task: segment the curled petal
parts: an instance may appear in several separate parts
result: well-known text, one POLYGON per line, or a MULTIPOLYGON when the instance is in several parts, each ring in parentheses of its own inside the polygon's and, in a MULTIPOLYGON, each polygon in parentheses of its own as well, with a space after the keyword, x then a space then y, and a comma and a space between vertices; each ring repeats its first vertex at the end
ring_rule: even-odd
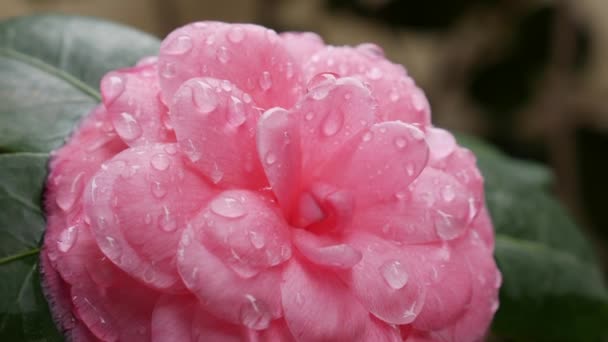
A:
POLYGON ((272 268, 248 278, 244 278, 235 272, 218 257, 209 251, 202 242, 196 229, 189 227, 184 232, 178 248, 178 266, 180 275, 188 288, 199 300, 203 308, 213 315, 234 324, 241 325, 254 330, 262 330, 268 328, 272 320, 282 317, 280 299, 277 295, 281 276, 278 267, 272 268))
POLYGON ((285 214, 288 215, 291 211, 296 194, 300 191, 301 163, 300 134, 297 120, 294 115, 283 109, 276 107, 265 112, 258 122, 257 135, 257 146, 258 154, 271 187, 279 202, 285 214))
POLYGON ((255 138, 256 124, 261 112, 252 102, 247 100, 246 95, 230 82, 207 78, 194 78, 185 83, 176 93, 171 108, 171 118, 181 150, 187 157, 212 183, 227 187, 232 186, 245 187, 257 189, 267 184, 262 168, 257 157, 255 138))
POLYGON ((175 266, 175 251, 186 221, 203 206, 212 194, 211 189, 195 174, 184 166, 175 144, 157 144, 133 148, 119 154, 102 167, 86 188, 84 202, 85 213, 90 220, 96 241, 104 255, 120 268, 134 277, 154 288, 175 291, 183 288, 175 266))
POLYGON ((160 83, 165 102, 170 101, 177 90, 187 80, 197 77, 210 77, 223 80, 229 80, 239 88, 250 93, 259 107, 266 108, 277 106, 289 108, 294 104, 301 91, 299 85, 301 77, 299 68, 292 68, 295 62, 275 32, 256 25, 232 25, 216 22, 190 24, 172 32, 162 43, 159 58, 159 67, 160 83))
POLYGON ((318 265, 332 268, 347 269, 351 268, 359 262, 362 256, 361 252, 355 249, 350 245, 321 238, 313 234, 301 229, 296 229, 293 233, 294 244, 303 255, 306 258, 311 262, 318 265))
POLYGON ((272 201, 252 192, 236 190, 223 192, 213 199, 205 210, 190 222, 196 235, 201 237, 208 250, 215 254, 226 264, 243 277, 250 277, 270 267, 276 266, 290 258, 292 253, 286 224, 275 209, 271 207, 272 201))

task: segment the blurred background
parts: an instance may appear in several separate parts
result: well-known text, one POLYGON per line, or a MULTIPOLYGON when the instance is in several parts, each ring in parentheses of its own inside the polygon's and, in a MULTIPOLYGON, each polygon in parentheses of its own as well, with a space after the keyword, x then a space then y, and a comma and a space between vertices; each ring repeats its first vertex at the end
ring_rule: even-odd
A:
POLYGON ((425 0, 231 0, 213 1, 191 0, 1 0, 0 19, 42 11, 48 11, 96 16, 123 23, 162 37, 176 27, 192 21, 209 19, 233 22, 253 22, 273 28, 278 31, 295 30, 316 31, 330 44, 341 45, 372 41, 383 47, 391 60, 405 65, 409 72, 425 91, 431 103, 435 124, 449 129, 478 135, 495 144, 511 156, 543 162, 551 167, 556 175, 555 192, 593 238, 606 263, 607 259, 608 216, 605 212, 608 193, 608 81, 608 0, 425 0))

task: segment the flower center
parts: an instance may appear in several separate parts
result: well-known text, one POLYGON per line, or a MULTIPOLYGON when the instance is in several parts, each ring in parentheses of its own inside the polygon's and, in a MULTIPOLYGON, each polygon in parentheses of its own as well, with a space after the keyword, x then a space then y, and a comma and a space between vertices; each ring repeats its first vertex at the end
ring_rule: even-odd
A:
POLYGON ((300 228, 304 228, 310 231, 317 232, 326 232, 340 230, 350 221, 352 214, 354 205, 354 201, 350 192, 343 190, 335 189, 334 187, 323 184, 318 184, 311 187, 311 189, 300 193, 294 207, 292 213, 289 218, 290 225, 300 228))

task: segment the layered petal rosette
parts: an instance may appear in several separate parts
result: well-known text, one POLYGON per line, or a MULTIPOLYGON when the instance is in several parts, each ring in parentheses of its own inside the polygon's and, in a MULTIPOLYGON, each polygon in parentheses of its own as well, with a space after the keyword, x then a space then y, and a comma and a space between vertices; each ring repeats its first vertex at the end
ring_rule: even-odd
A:
POLYGON ((481 341, 498 305, 497 292, 501 280, 493 259, 493 228, 484 204, 483 181, 471 152, 457 145, 450 132, 431 126, 428 100, 402 67, 387 61, 379 47, 368 43, 354 47, 327 46, 313 33, 277 33, 259 26, 199 21, 176 30, 163 41, 158 57, 146 58, 133 67, 109 72, 101 82, 103 102, 86 117, 66 144, 53 155, 46 191, 48 225, 42 258, 45 283, 57 322, 73 341, 481 341))

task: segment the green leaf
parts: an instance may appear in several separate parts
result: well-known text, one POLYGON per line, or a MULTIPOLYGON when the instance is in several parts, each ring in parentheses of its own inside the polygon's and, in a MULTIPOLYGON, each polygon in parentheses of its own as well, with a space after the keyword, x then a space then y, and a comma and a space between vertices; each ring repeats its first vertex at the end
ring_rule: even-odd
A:
POLYGON ((74 122, 89 111, 101 99, 98 90, 100 78, 110 70, 132 65, 143 56, 158 54, 159 39, 126 27, 90 18, 54 15, 40 15, 12 19, 0 23, 0 116, 3 122, 0 126, 0 152, 47 152, 59 146, 72 129, 74 122))
POLYGON ((98 85, 101 78, 107 71, 132 65, 141 57, 157 54, 159 43, 158 39, 127 27, 90 18, 56 15, 38 15, 11 19, 0 22, 0 280, 0 341, 62 341, 52 321, 47 303, 42 294, 38 263, 38 253, 45 225, 42 202, 42 193, 47 173, 47 163, 50 151, 60 146, 81 117, 89 112, 100 100, 98 85))
POLYGON ((552 179, 551 174, 543 167, 537 164, 513 159, 502 154, 495 149, 473 138, 458 136, 459 142, 472 149, 477 156, 479 166, 485 179, 486 198, 496 231, 496 259, 503 276, 503 284, 500 294, 500 308, 493 322, 493 331, 495 335, 518 341, 604 341, 608 336, 608 292, 590 243, 569 215, 551 195, 549 189, 552 179))

